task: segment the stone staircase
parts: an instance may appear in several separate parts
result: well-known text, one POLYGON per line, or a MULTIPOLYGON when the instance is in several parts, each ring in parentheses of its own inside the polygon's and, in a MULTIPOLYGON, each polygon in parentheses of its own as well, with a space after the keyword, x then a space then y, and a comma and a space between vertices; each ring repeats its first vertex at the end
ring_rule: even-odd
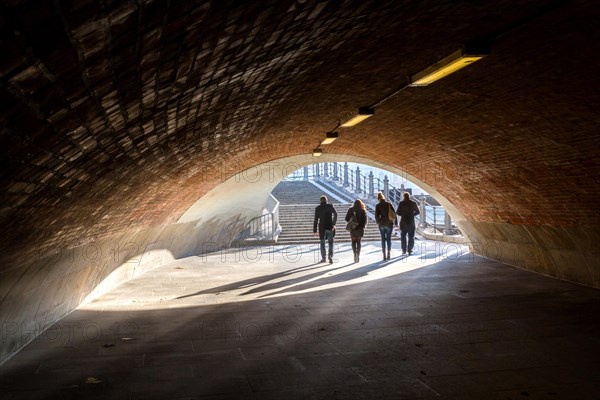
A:
MULTIPOLYGON (((346 223, 344 219, 348 208, 353 204, 348 197, 339 193, 335 195, 348 202, 341 202, 309 181, 283 181, 273 190, 272 194, 280 202, 279 211, 279 220, 282 230, 278 240, 278 244, 318 243, 318 240, 312 234, 315 207, 319 205, 319 197, 324 194, 328 197, 330 203, 334 205, 338 213, 338 218, 335 242, 350 242, 349 232, 345 230, 346 223)), ((369 218, 363 241, 380 241, 379 231, 375 221, 369 218)))

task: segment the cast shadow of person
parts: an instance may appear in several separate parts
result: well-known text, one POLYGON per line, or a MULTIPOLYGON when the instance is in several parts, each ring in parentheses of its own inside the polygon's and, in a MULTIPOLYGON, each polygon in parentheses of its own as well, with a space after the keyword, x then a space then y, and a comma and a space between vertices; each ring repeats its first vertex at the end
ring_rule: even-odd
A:
MULTIPOLYGON (((312 289, 327 285, 345 282, 360 278, 366 276, 371 272, 391 264, 389 260, 382 261, 384 260, 357 267, 342 273, 325 277, 277 291, 260 296, 261 298, 269 296, 312 289)), ((324 272, 330 272, 336 269, 338 269, 354 264, 352 263, 324 272)), ((403 258, 404 256, 396 258, 403 258)))

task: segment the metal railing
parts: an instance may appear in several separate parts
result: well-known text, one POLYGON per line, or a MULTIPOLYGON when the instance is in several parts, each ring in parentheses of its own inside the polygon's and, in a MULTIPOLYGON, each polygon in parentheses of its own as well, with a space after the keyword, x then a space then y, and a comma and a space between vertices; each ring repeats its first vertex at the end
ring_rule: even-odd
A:
POLYGON ((418 226, 422 228, 432 228, 436 231, 446 234, 455 234, 460 233, 458 227, 452 223, 451 219, 442 206, 430 205, 426 200, 424 204, 421 204, 421 199, 417 196, 411 196, 412 200, 416 201, 419 206, 420 214, 415 217, 416 221, 418 221, 418 226))
POLYGON ((240 238, 240 239, 244 240, 249 239, 258 239, 263 240, 271 238, 273 234, 275 225, 274 222, 273 213, 267 213, 251 219, 248 223, 247 228, 243 233, 240 238))
POLYGON ((241 232, 236 239, 236 241, 242 241, 251 239, 258 240, 275 240, 281 231, 281 227, 279 223, 279 201, 271 194, 268 199, 266 208, 263 210, 263 214, 253 218, 248 221, 246 229, 241 232))

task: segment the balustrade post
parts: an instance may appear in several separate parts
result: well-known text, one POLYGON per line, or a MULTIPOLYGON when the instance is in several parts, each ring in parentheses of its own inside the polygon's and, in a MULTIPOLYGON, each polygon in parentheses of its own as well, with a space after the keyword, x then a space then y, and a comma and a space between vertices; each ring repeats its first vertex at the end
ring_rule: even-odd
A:
POLYGON ((444 210, 444 234, 449 235, 453 234, 452 228, 451 225, 451 218, 449 214, 444 210))
POLYGON ((369 176, 369 196, 374 196, 374 176, 373 171, 370 171, 369 176))
POLYGON ((337 181, 339 180, 338 175, 338 163, 336 162, 333 163, 333 167, 334 181, 338 182, 337 181))
POLYGON ((324 167, 324 172, 323 176, 326 180, 329 176, 329 166, 327 162, 324 162, 323 169, 324 167))
POLYGON ((306 181, 308 180, 309 172, 308 166, 304 166, 303 169, 303 180, 306 181))
POLYGON ((385 198, 389 200, 389 180, 386 174, 384 177, 383 183, 384 181, 384 190, 383 195, 384 193, 385 198))
POLYGON ((436 206, 432 206, 433 212, 433 221, 434 233, 436 233, 437 227, 437 219, 436 206))
POLYGON ((315 165, 315 180, 319 180, 320 178, 320 164, 318 163, 317 163, 313 165, 315 165))
POLYGON ((348 164, 346 161, 344 164, 343 182, 343 184, 344 188, 345 187, 349 186, 348 171, 348 164))
POLYGON ((355 192, 357 193, 361 193, 361 180, 360 169, 357 165, 356 172, 356 188, 355 192))
POLYGON ((420 210, 420 224, 419 224, 421 228, 425 228, 427 227, 426 214, 426 208, 425 201, 426 199, 423 193, 422 193, 420 198, 420 202, 419 206, 420 210))

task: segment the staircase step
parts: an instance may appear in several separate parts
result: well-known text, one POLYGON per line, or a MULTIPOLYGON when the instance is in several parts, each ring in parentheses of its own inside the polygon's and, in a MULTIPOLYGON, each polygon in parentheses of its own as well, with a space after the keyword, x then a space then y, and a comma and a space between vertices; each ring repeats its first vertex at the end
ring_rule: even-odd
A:
MULTIPOLYGON (((319 240, 312 233, 315 206, 318 206, 320 196, 324 194, 322 190, 318 188, 310 182, 304 181, 283 181, 272 192, 273 196, 280 202, 279 213, 279 222, 283 230, 278 239, 278 244, 298 244, 309 243, 318 244, 319 240)), ((352 206, 353 201, 348 194, 343 193, 334 187, 328 187, 336 185, 329 184, 326 189, 331 191, 341 198, 349 202, 340 202, 328 196, 338 213, 338 230, 335 238, 335 242, 350 242, 349 232, 344 229, 346 223, 344 219, 347 211, 352 206)), ((380 234, 377 226, 373 220, 369 218, 363 241, 380 241, 380 234)))

